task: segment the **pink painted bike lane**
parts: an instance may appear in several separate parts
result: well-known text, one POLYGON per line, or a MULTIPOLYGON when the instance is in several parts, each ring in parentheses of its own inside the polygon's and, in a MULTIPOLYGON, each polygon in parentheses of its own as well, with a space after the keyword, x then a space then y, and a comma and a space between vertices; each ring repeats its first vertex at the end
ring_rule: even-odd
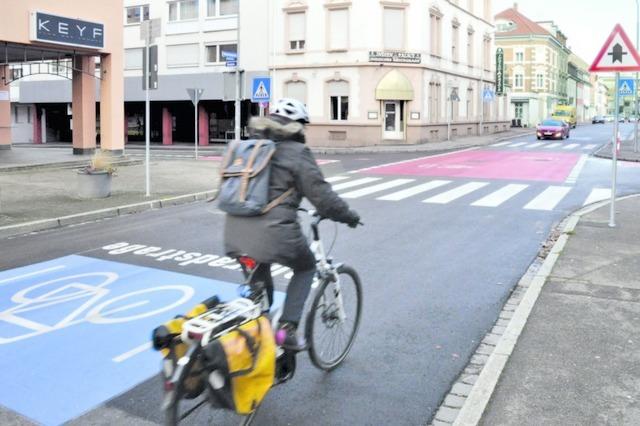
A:
POLYGON ((385 175, 399 175, 426 176, 513 180, 559 182, 565 181, 580 158, 579 154, 555 152, 518 152, 479 150, 472 150, 422 158, 364 169, 361 173, 385 175))

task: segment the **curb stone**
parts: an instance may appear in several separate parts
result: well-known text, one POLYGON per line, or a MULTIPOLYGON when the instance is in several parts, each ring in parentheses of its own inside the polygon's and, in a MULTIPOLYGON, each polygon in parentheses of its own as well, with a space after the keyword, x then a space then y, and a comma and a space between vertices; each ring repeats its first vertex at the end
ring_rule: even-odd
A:
MULTIPOLYGON (((609 204, 609 199, 579 209, 565 218, 550 234, 549 240, 555 240, 551 248, 544 259, 541 258, 544 247, 540 251, 537 257, 523 275, 507 300, 494 326, 482 340, 464 371, 459 376, 436 413, 430 425, 474 426, 479 423, 502 373, 542 289, 553 268, 581 217, 609 204), (437 416, 443 408, 459 410, 455 419, 451 421, 444 420, 444 415, 437 416), (465 399, 461 407, 451 406, 452 402, 460 403, 460 399, 451 399, 452 396, 465 399), (472 372, 476 374, 473 386, 467 385, 472 372), (472 389, 464 396, 460 386, 468 386, 472 389), (497 326, 504 330, 501 334, 494 332, 497 326), (486 340, 496 341, 495 346, 486 340)), ((640 193, 616 198, 622 200, 640 196, 640 193)))
POLYGON ((0 238, 3 238, 49 230, 66 226, 80 224, 102 219, 144 212, 144 211, 157 209, 200 201, 213 197, 218 191, 213 190, 161 199, 147 201, 133 204, 118 206, 71 215, 63 216, 57 218, 47 219, 0 227, 0 238))

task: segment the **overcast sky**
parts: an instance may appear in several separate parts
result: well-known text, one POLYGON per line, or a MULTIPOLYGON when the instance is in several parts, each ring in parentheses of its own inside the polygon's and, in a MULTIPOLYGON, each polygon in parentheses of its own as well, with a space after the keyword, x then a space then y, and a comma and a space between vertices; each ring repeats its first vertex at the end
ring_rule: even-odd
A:
MULTIPOLYGON (((567 43, 574 53, 580 57, 590 65, 606 40, 616 23, 620 23, 632 42, 636 42, 636 0, 519 0, 518 5, 518 11, 534 21, 553 20, 568 38, 567 43)), ((508 8, 513 7, 514 0, 493 0, 494 15, 508 8)))

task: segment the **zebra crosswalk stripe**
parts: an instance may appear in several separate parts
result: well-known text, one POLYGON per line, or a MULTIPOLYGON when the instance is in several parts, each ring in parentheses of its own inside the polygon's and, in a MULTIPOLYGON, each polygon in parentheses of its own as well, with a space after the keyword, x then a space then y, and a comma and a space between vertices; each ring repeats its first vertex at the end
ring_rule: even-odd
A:
POLYGON ((512 144, 508 146, 511 147, 517 147, 528 144, 525 142, 518 142, 516 143, 512 143, 512 144))
POLYGON ((545 148, 553 148, 563 145, 560 143, 552 143, 550 144, 545 146, 545 148))
POLYGON ((333 176, 325 179, 327 183, 328 182, 331 183, 347 179, 349 179, 349 177, 347 176, 333 176))
POLYGON ((346 182, 339 184, 333 185, 333 190, 336 191, 362 185, 380 180, 381 180, 381 178, 369 177, 367 178, 363 178, 348 182, 346 182))
POLYGON ((508 141, 506 142, 502 142, 491 144, 491 146, 501 146, 508 145, 512 142, 508 141))
POLYGON ((394 201, 398 201, 445 185, 451 182, 447 180, 434 180, 429 182, 415 186, 396 192, 377 198, 379 200, 394 201))
POLYGON ((570 144, 563 147, 564 150, 568 150, 573 149, 579 146, 579 144, 575 143, 571 144, 570 144))
POLYGON ((471 204, 473 206, 493 207, 497 207, 522 191, 530 185, 520 184, 509 184, 490 194, 471 204))
POLYGON ((539 147, 545 144, 541 142, 536 142, 538 143, 533 143, 526 146, 526 148, 534 148, 539 147))
POLYGON ((346 193, 339 195, 343 198, 351 199, 360 197, 378 192, 392 188, 409 183, 414 181, 414 179, 396 179, 391 181, 382 183, 346 193))
POLYGON ((450 202, 466 195, 483 187, 489 184, 486 182, 470 182, 445 192, 429 198, 422 201, 425 203, 446 204, 450 202))
POLYGON ((583 206, 610 198, 611 196, 611 188, 594 188, 591 192, 585 201, 583 206))
POLYGON ((523 207, 527 210, 541 210, 548 211, 553 210, 556 206, 570 191, 572 187, 556 186, 550 186, 523 207))
POLYGON ((592 149, 596 147, 598 145, 594 144, 588 144, 583 147, 583 149, 592 149))

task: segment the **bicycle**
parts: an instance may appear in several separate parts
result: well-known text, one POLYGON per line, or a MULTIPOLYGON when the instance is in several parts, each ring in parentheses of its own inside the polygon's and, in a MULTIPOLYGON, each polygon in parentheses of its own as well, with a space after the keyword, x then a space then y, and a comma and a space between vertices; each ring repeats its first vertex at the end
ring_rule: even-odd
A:
MULTIPOLYGON (((180 334, 163 336, 157 343, 154 335, 154 348, 167 348, 170 354, 165 360, 164 377, 165 398, 162 407, 165 414, 165 424, 174 426, 206 402, 207 398, 194 405, 182 414, 178 414, 181 399, 192 399, 203 393, 205 385, 196 379, 203 373, 201 358, 207 342, 270 310, 270 296, 264 283, 256 279, 255 271, 260 267, 259 263, 247 256, 237 256, 245 278, 243 286, 250 290, 245 298, 236 299, 225 305, 226 312, 216 312, 220 302, 216 296, 205 302, 209 311, 184 323, 180 334), (188 347, 182 357, 175 352, 180 342, 187 343, 188 347)), ((334 263, 332 258, 328 257, 320 236, 319 225, 325 219, 313 211, 298 209, 311 217, 310 229, 312 237, 310 247, 316 258, 317 270, 312 289, 313 298, 306 315, 304 331, 308 346, 307 350, 314 366, 328 372, 338 367, 345 359, 352 347, 359 327, 362 307, 362 288, 359 276, 353 268, 342 263, 334 263), (326 356, 322 344, 328 340, 319 334, 318 328, 324 327, 331 332, 329 343, 330 349, 335 349, 338 339, 343 347, 326 356), (349 304, 345 303, 346 290, 352 288, 354 300, 349 304), (350 325, 348 333, 341 332, 344 325, 350 325), (349 307, 353 308, 354 312, 346 312, 349 307)), ((275 386, 290 380, 294 376, 296 365, 296 353, 277 347, 275 386)), ((257 414, 258 406, 253 412, 243 418, 241 425, 249 425, 257 414)), ((277 324, 282 308, 278 308, 271 317, 272 329, 277 324)))

